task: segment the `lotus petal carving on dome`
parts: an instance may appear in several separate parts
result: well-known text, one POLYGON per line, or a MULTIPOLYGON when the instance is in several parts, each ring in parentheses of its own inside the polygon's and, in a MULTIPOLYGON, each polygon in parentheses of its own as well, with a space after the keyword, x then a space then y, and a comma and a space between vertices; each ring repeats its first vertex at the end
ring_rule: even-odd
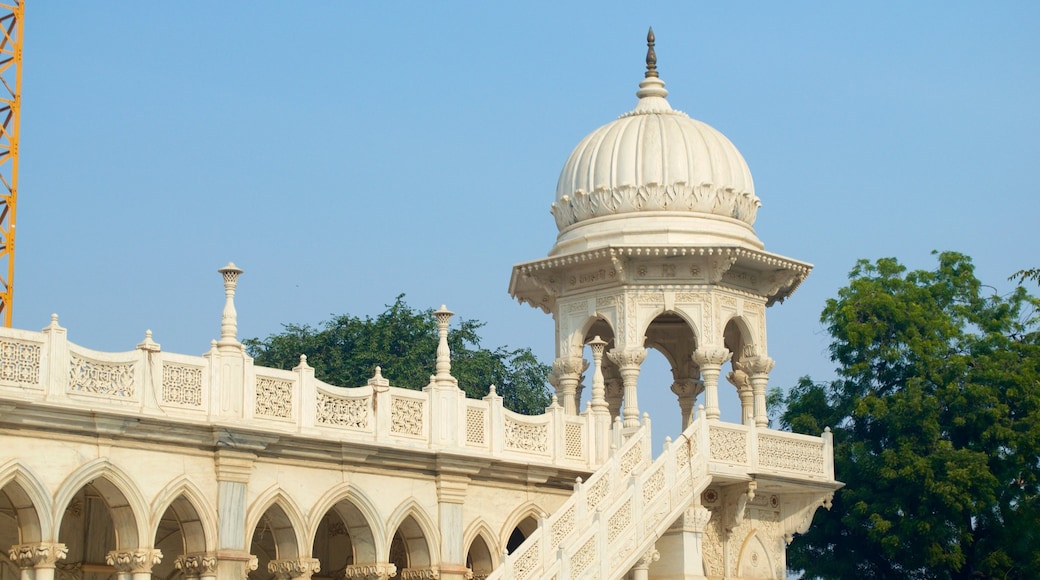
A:
POLYGON ((761 204, 759 198, 750 192, 736 190, 730 187, 716 188, 710 182, 693 186, 680 182, 668 185, 652 184, 637 187, 627 186, 599 189, 592 192, 578 191, 573 197, 565 195, 552 205, 551 211, 560 230, 579 222, 600 217, 646 211, 661 211, 709 214, 737 219, 752 226, 757 216, 757 211, 761 204))

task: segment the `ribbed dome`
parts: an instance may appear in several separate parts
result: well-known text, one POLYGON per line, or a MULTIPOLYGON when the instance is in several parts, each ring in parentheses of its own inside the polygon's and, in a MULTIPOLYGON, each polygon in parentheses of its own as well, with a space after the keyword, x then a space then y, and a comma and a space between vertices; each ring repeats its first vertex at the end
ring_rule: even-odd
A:
POLYGON ((710 126, 672 108, 666 99, 668 92, 654 70, 649 70, 636 94, 640 98, 634 109, 591 133, 578 144, 563 167, 558 183, 556 199, 552 209, 560 234, 553 254, 569 249, 584 249, 615 243, 717 243, 721 241, 738 241, 762 248, 752 229, 760 202, 754 191, 752 176, 742 155, 725 136, 710 126), (595 228, 581 227, 587 223, 595 228))

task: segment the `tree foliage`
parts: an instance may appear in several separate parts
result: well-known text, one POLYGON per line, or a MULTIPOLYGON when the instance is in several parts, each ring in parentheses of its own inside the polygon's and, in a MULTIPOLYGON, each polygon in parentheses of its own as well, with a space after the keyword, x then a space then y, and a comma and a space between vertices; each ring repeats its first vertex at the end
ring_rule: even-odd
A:
MULTIPOLYGON (((361 318, 349 315, 337 315, 317 328, 306 325, 285 324, 283 332, 261 339, 255 338, 244 341, 248 352, 259 365, 288 369, 297 365, 301 354, 306 355, 318 379, 337 386, 364 386, 379 365, 383 375, 394 386, 419 390, 429 383, 430 375, 434 373, 439 336, 432 309, 416 310, 407 305, 402 294, 378 316, 361 318)), ((539 362, 530 350, 499 347, 492 350, 482 347, 478 331, 485 323, 457 318, 447 338, 452 354, 452 373, 467 396, 477 398, 487 395, 490 385, 494 384, 506 407, 525 414, 543 413, 550 400, 546 382, 550 367, 539 362)))
POLYGON ((831 511, 820 511, 808 533, 794 541, 789 552, 789 566, 811 578, 1033 578, 1040 568, 1040 348, 1036 300, 1020 286, 1007 296, 983 296, 970 259, 956 253, 941 253, 935 271, 908 271, 894 259, 859 262, 850 274, 850 283, 827 303, 821 317, 832 338, 830 356, 837 365, 837 379, 825 384, 804 377, 788 394, 781 424, 798 432, 817 434, 829 425, 834 431, 836 474, 847 486, 836 494, 831 511))

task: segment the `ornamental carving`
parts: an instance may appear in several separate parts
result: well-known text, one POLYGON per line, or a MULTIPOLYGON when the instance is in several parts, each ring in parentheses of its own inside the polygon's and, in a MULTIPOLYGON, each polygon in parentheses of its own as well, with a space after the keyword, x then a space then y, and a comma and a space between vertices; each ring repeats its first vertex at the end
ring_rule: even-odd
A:
POLYGON ((203 369, 199 367, 163 363, 162 368, 162 398, 164 403, 196 407, 202 406, 202 391, 203 369))
POLYGON ((635 300, 639 305, 659 306, 664 304, 664 297, 663 293, 657 292, 643 292, 636 295, 635 300))
POLYGON ((535 541, 528 549, 515 560, 513 566, 514 577, 518 580, 524 580, 535 570, 538 565, 538 557, 540 553, 540 541, 535 541))
POLYGON ((174 562, 175 569, 183 572, 185 577, 197 577, 201 575, 211 575, 215 572, 217 563, 216 556, 212 554, 193 554, 178 556, 174 562))
POLYGON ((565 537, 574 529, 575 521, 575 508, 572 504, 556 521, 551 528, 551 547, 554 548, 558 547, 565 537))
POLYGON ((608 519, 607 539, 608 543, 612 543, 631 522, 632 518, 631 499, 627 499, 623 505, 608 519))
POLYGON ((621 350, 614 349, 606 353, 609 360, 615 364, 620 369, 625 369, 638 368, 645 359, 647 355, 647 349, 638 347, 621 350))
POLYGON ((567 314, 583 314, 587 313, 588 309, 588 300, 583 300, 578 302, 568 304, 563 308, 567 314))
POLYGON ((702 536, 702 555, 704 566, 708 576, 713 576, 722 577, 724 573, 723 538, 720 528, 720 524, 717 518, 710 518, 702 536))
POLYGON ((134 551, 112 551, 107 554, 105 559, 107 564, 115 569, 117 573, 142 574, 146 574, 150 573, 153 567, 161 562, 163 556, 161 550, 138 550, 134 551))
POLYGON ((435 567, 431 567, 429 568, 411 568, 405 569, 400 573, 401 580, 438 580, 440 576, 439 569, 435 567))
POLYGON ((477 445, 482 446, 486 444, 485 431, 486 433, 486 414, 483 408, 468 407, 466 411, 466 443, 472 445, 477 445))
POLYGON ((644 504, 648 504, 664 489, 665 479, 664 467, 661 466, 646 480, 643 486, 643 498, 644 504))
POLYGON ((389 563, 372 563, 370 564, 354 564, 346 566, 344 570, 344 578, 347 580, 385 580, 396 575, 397 571, 396 565, 389 563))
POLYGON ((507 418, 504 423, 505 431, 505 446, 510 449, 543 453, 548 452, 548 426, 523 423, 507 418))
POLYGON ((637 444, 629 448, 622 457, 620 461, 620 472, 622 477, 629 475, 642 458, 642 448, 637 444))
POLYGON ((287 580, 291 578, 309 578, 314 574, 320 571, 321 567, 319 560, 314 558, 297 558, 295 559, 287 559, 271 560, 268 564, 268 571, 274 575, 278 580, 287 580))
POLYGON ((824 445, 822 441, 792 440, 787 438, 760 434, 758 444, 759 465, 772 468, 821 475, 825 474, 824 445))
POLYGON ((576 458, 581 459, 584 455, 584 430, 582 424, 574 423, 569 423, 565 425, 565 455, 569 458, 576 458))
POLYGON ((135 380, 134 363, 117 364, 113 363, 104 363, 71 355, 69 382, 71 390, 93 395, 130 399, 134 397, 135 391, 134 384, 135 380))
POLYGON ((320 392, 317 395, 316 423, 320 424, 359 429, 367 429, 369 425, 369 398, 355 398, 333 397, 320 392))
POLYGON ((624 185, 587 192, 578 190, 573 196, 565 195, 550 207, 559 231, 581 221, 603 216, 642 211, 659 211, 705 213, 734 218, 753 225, 761 202, 753 193, 740 191, 730 188, 716 188, 709 184, 689 184, 680 182, 666 185, 650 184, 638 186, 624 185))
POLYGON ((1 340, 0 345, 0 381, 34 384, 40 384, 40 369, 41 345, 10 340, 1 340))
POLYGON ((9 559, 18 567, 24 569, 31 568, 41 564, 53 564, 67 557, 68 549, 64 543, 36 543, 34 544, 23 544, 11 546, 8 551, 9 559))
POLYGON ((571 559, 571 573, 572 577, 577 577, 592 563, 595 558, 596 552, 596 537, 593 536, 579 549, 571 559))
POLYGON ((255 414, 261 416, 288 419, 292 418, 293 409, 292 398, 292 385, 290 381, 258 376, 256 380, 256 389, 255 414))
POLYGON ((602 476, 589 486, 586 492, 587 509, 591 513, 607 495, 608 483, 606 475, 602 476))
POLYGON ((423 401, 414 399, 410 399, 399 397, 393 397, 391 404, 391 432, 414 436, 421 436, 423 433, 423 401))
POLYGON ((709 439, 710 455, 713 460, 734 463, 746 464, 748 460, 747 455, 747 447, 746 432, 738 430, 712 426, 709 431, 709 439))

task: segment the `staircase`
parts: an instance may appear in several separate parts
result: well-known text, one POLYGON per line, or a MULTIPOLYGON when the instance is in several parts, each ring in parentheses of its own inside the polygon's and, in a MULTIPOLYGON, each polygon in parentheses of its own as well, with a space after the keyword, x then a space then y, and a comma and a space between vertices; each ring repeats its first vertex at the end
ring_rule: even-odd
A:
MULTIPOLYGON (((539 522, 538 528, 489 576, 487 580, 582 579, 619 580, 707 487, 711 480, 707 471, 709 437, 707 420, 701 415, 674 441, 666 441, 664 452, 651 463, 650 429, 648 420, 613 453, 609 460, 586 481, 576 483, 574 493, 555 513, 539 522)), ((615 426, 615 437, 620 438, 620 430, 615 426)))

